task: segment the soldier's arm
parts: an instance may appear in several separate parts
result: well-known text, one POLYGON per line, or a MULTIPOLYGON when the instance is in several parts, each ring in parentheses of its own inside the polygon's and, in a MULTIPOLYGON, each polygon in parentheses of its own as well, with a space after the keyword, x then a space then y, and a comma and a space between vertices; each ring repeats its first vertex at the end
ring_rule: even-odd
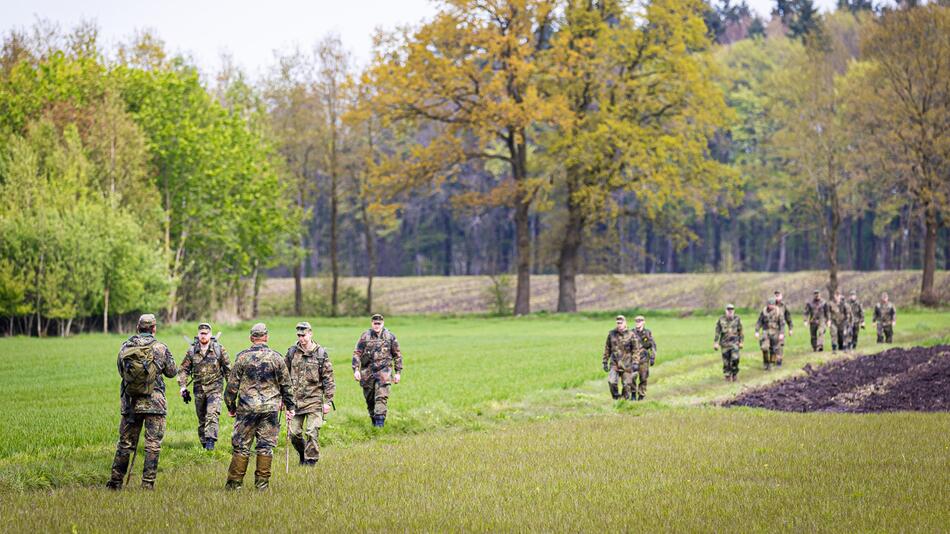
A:
POLYGON ((787 306, 784 309, 784 319, 790 332, 793 328, 793 322, 791 316, 791 314, 787 306))
POLYGON ((164 346, 164 359, 163 372, 164 376, 168 378, 172 378, 176 377, 177 373, 177 369, 175 361, 171 351, 167 346, 164 346))
POLYGON ((738 340, 739 344, 742 344, 744 340, 743 327, 741 321, 741 319, 737 317, 737 330, 738 340))
POLYGON ((219 359, 219 365, 222 371, 222 376, 226 377, 229 375, 231 367, 230 359, 227 351, 224 346, 219 344, 221 351, 221 355, 219 359))
POLYGON ((755 333, 758 334, 762 330, 766 329, 766 320, 764 312, 760 312, 760 314, 757 320, 755 327, 755 333))
POLYGON ((329 404, 333 401, 335 394, 335 383, 332 364, 328 354, 324 361, 324 362, 321 374, 322 378, 322 385, 324 392, 324 404, 329 404))
POLYGON ((364 335, 361 336, 357 343, 353 353, 352 364, 352 369, 354 373, 359 371, 360 367, 361 358, 363 353, 365 349, 366 343, 364 335))
POLYGON ((289 372, 283 359, 279 357, 277 359, 277 372, 278 384, 283 404, 285 408, 288 412, 295 412, 296 408, 293 397, 293 390, 291 383, 289 372))
POLYGON ((603 366, 607 367, 611 352, 611 337, 612 336, 608 335, 605 343, 605 347, 603 355, 603 366))
POLYGON ((657 349, 657 346, 651 331, 647 329, 647 333, 649 340, 650 348, 649 346, 650 361, 650 365, 653 365, 655 361, 657 349))
POLYGON ((391 352, 393 356, 394 362, 394 369, 396 374, 400 374, 403 368, 403 358, 399 344, 397 338, 393 336, 391 344, 391 352))
POLYGON ((714 344, 718 345, 722 336, 722 329, 721 322, 717 319, 716 324, 714 339, 714 344))
POLYGON ((178 378, 177 380, 180 388, 186 388, 188 377, 190 374, 193 363, 192 359, 193 355, 193 348, 189 348, 186 352, 178 372, 178 378))
POLYGON ((227 408, 230 413, 234 413, 236 410, 236 401, 241 377, 243 370, 243 360, 241 359, 239 354, 231 371, 228 377, 227 386, 225 390, 224 399, 227 408))

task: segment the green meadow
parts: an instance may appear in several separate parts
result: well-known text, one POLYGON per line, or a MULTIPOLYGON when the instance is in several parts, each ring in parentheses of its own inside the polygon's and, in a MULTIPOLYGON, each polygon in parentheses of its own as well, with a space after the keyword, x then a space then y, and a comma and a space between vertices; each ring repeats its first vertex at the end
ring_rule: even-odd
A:
MULTIPOLYGON (((169 379, 169 414, 156 493, 147 495, 136 488, 142 463, 137 459, 130 489, 116 495, 101 489, 108 476, 118 425, 118 381, 114 360, 122 335, 85 335, 64 339, 0 338, 0 503, 3 511, 0 531, 201 530, 205 524, 243 528, 398 530, 591 530, 603 528, 685 530, 944 530, 950 522, 950 441, 950 414, 787 414, 717 407, 715 403, 742 390, 797 373, 803 365, 833 358, 830 353, 812 354, 800 318, 786 348, 786 366, 778 371, 763 373, 752 333, 754 313, 744 312, 747 340, 738 384, 722 382, 720 356, 712 350, 714 316, 680 316, 676 312, 646 313, 660 349, 645 403, 610 401, 600 362, 604 339, 612 324, 612 314, 538 315, 517 318, 390 316, 386 325, 398 335, 405 357, 404 381, 393 389, 386 429, 371 428, 359 389, 350 372, 350 352, 367 321, 360 319, 313 319, 316 339, 329 350, 337 376, 336 408, 321 431, 322 458, 315 470, 284 466, 285 437, 277 448, 271 493, 261 496, 247 489, 237 496, 222 491, 230 452, 231 419, 223 414, 218 450, 211 454, 198 448, 193 407, 182 402, 169 379)), ((950 340, 950 313, 907 311, 898 316, 896 344, 933 344, 950 340)), ((179 362, 195 325, 160 326, 157 337, 168 344, 179 362)), ((294 341, 294 318, 268 320, 272 347, 282 352, 294 341)), ((232 356, 248 345, 248 322, 224 328, 222 340, 232 356)), ((859 351, 876 351, 872 330, 865 330, 859 351)))

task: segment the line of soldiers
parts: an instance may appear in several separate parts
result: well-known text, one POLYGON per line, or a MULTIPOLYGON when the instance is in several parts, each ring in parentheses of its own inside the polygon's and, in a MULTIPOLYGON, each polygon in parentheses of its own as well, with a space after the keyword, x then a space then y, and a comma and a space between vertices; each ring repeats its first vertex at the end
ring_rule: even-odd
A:
MULTIPOLYGON (((154 489, 161 446, 165 431, 167 408, 164 377, 177 378, 184 403, 194 400, 198 421, 198 437, 204 449, 213 450, 218 436, 218 423, 222 400, 235 421, 232 436, 232 455, 225 488, 240 489, 249 464, 252 443, 256 453, 255 488, 268 489, 274 448, 278 439, 281 411, 285 410, 290 441, 298 453, 300 466, 315 466, 319 458, 319 430, 334 404, 335 384, 332 365, 326 349, 314 341, 311 323, 301 322, 296 325, 297 342, 282 355, 267 346, 269 334, 266 324, 258 323, 250 328, 250 347, 238 353, 232 367, 226 350, 211 333, 211 325, 203 322, 179 369, 167 345, 155 339, 156 321, 154 314, 144 314, 138 320, 136 333, 121 345, 117 363, 120 378, 120 422, 118 443, 107 488, 119 490, 134 458, 140 434, 144 427, 145 451, 142 488, 154 489), (188 389, 190 378, 194 393, 193 398, 188 389)), ((352 365, 354 379, 361 385, 368 412, 374 427, 383 427, 387 414, 390 385, 400 382, 404 362, 395 334, 385 328, 382 314, 373 314, 370 329, 362 333, 353 352, 352 365)))
POLYGON ((635 328, 629 330, 625 316, 619 315, 615 317, 616 327, 607 335, 602 362, 604 372, 608 372, 608 385, 613 399, 636 400, 643 400, 646 395, 650 367, 655 363, 657 347, 651 331, 645 328, 645 319, 642 315, 635 317, 635 328))

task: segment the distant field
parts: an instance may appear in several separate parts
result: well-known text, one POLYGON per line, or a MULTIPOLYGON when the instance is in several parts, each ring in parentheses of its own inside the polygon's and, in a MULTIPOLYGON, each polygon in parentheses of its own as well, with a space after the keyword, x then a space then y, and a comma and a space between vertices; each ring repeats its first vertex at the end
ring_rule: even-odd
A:
MULTIPOLYGON (((823 289, 827 283, 827 273, 822 270, 790 273, 657 274, 649 275, 582 275, 578 277, 578 311, 605 311, 635 309, 718 309, 728 301, 742 308, 758 308, 775 289, 782 290, 788 303, 797 311, 815 288, 823 289)), ((374 279, 374 296, 378 310, 401 314, 440 313, 483 313, 489 311, 488 291, 491 283, 487 276, 458 276, 448 277, 429 276, 425 277, 383 277, 374 279)), ((875 302, 882 291, 888 291, 892 301, 901 306, 912 304, 918 295, 921 279, 920 271, 892 271, 860 272, 849 271, 840 273, 839 281, 845 291, 856 290, 865 304, 875 302)), ((532 311, 555 311, 557 303, 557 277, 553 275, 537 275, 532 277, 532 311)), ((269 279, 261 290, 264 302, 277 308, 292 309, 293 279, 269 279)), ((936 275, 936 290, 942 302, 950 303, 950 274, 940 270, 936 275)), ((343 284, 364 293, 366 278, 344 278, 343 284)), ((305 283, 309 291, 322 280, 308 279, 305 283)))

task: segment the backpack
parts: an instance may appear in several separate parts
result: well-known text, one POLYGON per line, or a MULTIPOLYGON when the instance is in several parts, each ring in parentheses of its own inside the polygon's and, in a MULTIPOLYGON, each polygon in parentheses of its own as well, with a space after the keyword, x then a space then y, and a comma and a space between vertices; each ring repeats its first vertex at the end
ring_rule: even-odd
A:
POLYGON ((133 397, 141 397, 151 395, 158 373, 158 368, 153 358, 151 344, 145 345, 128 344, 121 349, 119 358, 121 374, 125 387, 125 393, 133 397))

